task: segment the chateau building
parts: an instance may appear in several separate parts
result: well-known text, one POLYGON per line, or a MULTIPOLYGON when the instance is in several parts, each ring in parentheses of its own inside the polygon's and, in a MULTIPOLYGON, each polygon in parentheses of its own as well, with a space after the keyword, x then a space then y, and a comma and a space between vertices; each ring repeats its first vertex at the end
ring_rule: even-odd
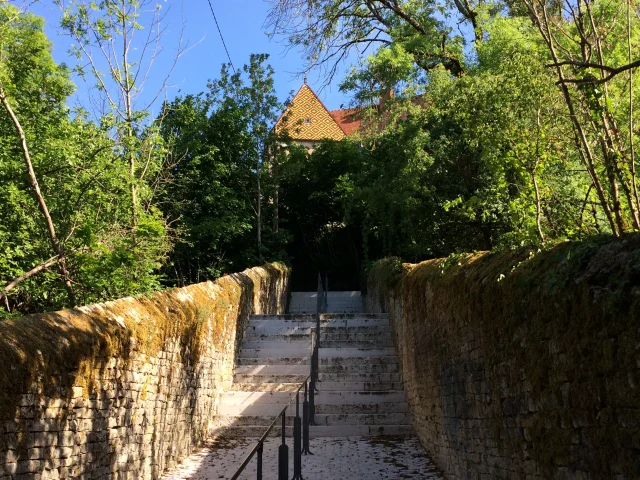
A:
POLYGON ((320 142, 325 139, 340 140, 356 133, 361 128, 361 109, 352 109, 328 110, 306 81, 296 94, 287 109, 283 113, 276 124, 276 131, 281 132, 286 129, 293 141, 311 150, 320 142))

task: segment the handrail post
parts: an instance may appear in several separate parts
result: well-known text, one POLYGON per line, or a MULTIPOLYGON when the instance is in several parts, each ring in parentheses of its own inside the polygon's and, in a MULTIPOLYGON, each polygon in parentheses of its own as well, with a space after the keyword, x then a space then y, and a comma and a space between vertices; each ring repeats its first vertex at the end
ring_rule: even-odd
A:
POLYGON ((319 370, 320 362, 319 358, 320 338, 320 314, 317 314, 316 325, 316 335, 314 347, 315 364, 314 387, 319 381, 319 370))
POLYGON ((286 408, 281 412, 282 418, 282 443, 279 449, 278 476, 278 480, 288 480, 288 459, 288 447, 286 444, 286 408))
MULTIPOLYGON (((310 411, 309 408, 310 402, 307 401, 307 394, 311 389, 307 390, 308 382, 313 380, 311 374, 300 383, 298 388, 295 392, 296 410, 294 421, 294 480, 303 480, 301 472, 302 459, 301 457, 302 453, 311 454, 308 448, 309 442, 309 427, 308 420, 310 411), (305 394, 303 405, 303 416, 305 417, 304 428, 300 417, 300 391, 304 386, 305 394), (306 452, 302 452, 302 445, 304 445, 306 452)), ((264 442, 267 438, 269 434, 281 418, 282 430, 282 443, 279 448, 278 457, 278 480, 288 480, 289 466, 289 450, 286 444, 286 416, 287 408, 291 405, 292 401, 291 399, 272 422, 249 453, 248 453, 243 462, 233 475, 230 480, 238 480, 246 467, 257 452, 257 479, 262 480, 263 472, 263 456, 264 442)))
POLYGON ((263 476, 262 470, 263 466, 263 441, 259 441, 257 452, 258 457, 257 458, 257 480, 262 480, 263 476))
POLYGON ((303 410, 302 429, 302 441, 303 447, 301 453, 307 455, 314 455, 310 452, 309 445, 309 426, 310 420, 309 415, 310 411, 309 409, 310 407, 308 399, 307 381, 305 379, 304 392, 303 410))
POLYGON ((309 387, 308 415, 308 421, 310 425, 315 425, 314 417, 315 411, 315 407, 314 396, 316 380, 318 375, 318 368, 316 352, 315 341, 314 343, 313 351, 311 355, 311 371, 309 387))
POLYGON ((324 302, 324 295, 323 291, 322 278, 320 272, 318 273, 317 292, 317 313, 323 312, 322 311, 322 310, 324 302))
POLYGON ((302 442, 301 421, 299 409, 299 390, 296 394, 296 415, 294 419, 294 475, 292 480, 303 480, 301 471, 302 453, 302 442))
POLYGON ((324 292, 324 305, 323 312, 327 314, 328 306, 328 293, 329 289, 328 278, 328 274, 325 274, 325 282, 324 287, 325 285, 324 292))

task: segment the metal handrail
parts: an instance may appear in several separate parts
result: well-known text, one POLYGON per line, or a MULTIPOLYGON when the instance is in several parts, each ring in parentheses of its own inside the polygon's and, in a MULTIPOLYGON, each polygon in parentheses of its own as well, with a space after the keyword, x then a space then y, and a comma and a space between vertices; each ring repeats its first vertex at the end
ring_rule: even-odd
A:
POLYGON ((258 454, 258 464, 257 475, 258 479, 262 480, 262 455, 264 442, 278 421, 282 418, 282 444, 279 451, 278 474, 278 480, 288 480, 288 448, 286 444, 286 411, 296 398, 296 416, 294 422, 294 476, 293 480, 302 480, 301 469, 301 454, 312 455, 309 449, 309 425, 315 425, 314 419, 315 415, 315 395, 319 372, 320 320, 320 314, 327 312, 328 302, 328 277, 325 276, 327 288, 324 288, 322 276, 318 272, 318 287, 317 294, 315 338, 311 336, 311 371, 292 396, 290 401, 283 407, 252 449, 247 455, 231 480, 237 480, 257 452, 258 454), (303 406, 303 424, 299 416, 299 393, 304 386, 305 392, 303 406), (309 385, 309 398, 307 402, 307 385, 309 385))
MULTIPOLYGON (((286 410, 293 402, 295 397, 297 401, 301 389, 307 385, 311 378, 309 374, 292 395, 291 399, 276 416, 275 418, 253 448, 247 455, 245 459, 231 479, 232 480, 237 480, 240 476, 255 454, 257 452, 262 448, 265 440, 280 418, 282 417, 283 429, 282 436, 283 434, 283 441, 285 436, 284 427, 286 410)), ((259 472, 259 478, 261 478, 261 474, 259 472)))

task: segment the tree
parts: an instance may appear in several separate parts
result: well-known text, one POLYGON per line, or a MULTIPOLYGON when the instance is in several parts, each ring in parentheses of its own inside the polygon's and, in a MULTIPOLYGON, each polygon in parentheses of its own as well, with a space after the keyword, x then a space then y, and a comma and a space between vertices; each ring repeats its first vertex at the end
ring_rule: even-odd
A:
POLYGON ((270 153, 278 141, 278 135, 273 128, 284 107, 275 94, 273 77, 274 71, 270 65, 265 65, 269 55, 263 54, 252 54, 248 65, 244 66, 241 71, 230 74, 227 66, 223 66, 219 79, 214 80, 209 86, 211 102, 221 111, 237 111, 241 115, 248 141, 247 148, 243 153, 245 159, 253 163, 255 170, 255 182, 256 187, 254 204, 256 224, 255 230, 257 242, 258 257, 261 261, 264 257, 263 246, 263 212, 266 186, 268 190, 272 185, 264 185, 264 180, 270 180, 270 171, 265 171, 264 167, 271 160, 270 153))
POLYGON ((273 89, 273 70, 266 63, 268 56, 252 54, 249 65, 232 74, 229 65, 223 65, 219 78, 210 82, 208 92, 176 99, 166 104, 159 118, 160 129, 174 166, 162 192, 161 203, 164 213, 179 233, 174 250, 170 256, 170 267, 166 269, 168 278, 179 284, 215 278, 223 273, 238 270, 268 259, 282 258, 283 237, 264 223, 265 210, 275 209, 275 205, 265 200, 274 197, 274 168, 263 168, 272 165, 272 149, 276 136, 272 129, 281 107, 273 89))
POLYGON ((548 2, 544 0, 523 0, 529 13, 547 47, 550 60, 548 67, 554 70, 572 124, 575 147, 588 171, 593 185, 612 232, 617 236, 630 229, 640 229, 640 201, 637 184, 634 129, 634 84, 633 71, 640 65, 640 61, 633 59, 640 47, 637 41, 640 25, 636 15, 630 12, 638 7, 630 1, 605 2, 589 0, 579 0, 575 2, 548 2))
POLYGON ((166 246, 164 239, 157 250, 158 241, 149 242, 146 238, 163 238, 164 231, 155 229, 153 224, 144 223, 140 226, 138 252, 132 247, 127 210, 128 170, 119 159, 118 148, 105 130, 96 126, 83 111, 71 112, 65 104, 74 88, 67 69, 55 64, 51 56, 51 46, 43 32, 43 20, 37 17, 9 7, 0 10, 3 19, 12 19, 2 23, 0 47, 0 73, 4 90, 4 107, 0 113, 0 281, 5 312, 32 312, 146 292, 158 287, 155 270, 166 246), (52 248, 51 225, 65 261, 66 274, 60 270, 60 255, 52 248), (34 177, 49 214, 48 219, 34 190, 34 177), (75 299, 69 298, 67 281, 71 284, 75 299), (32 169, 27 168, 25 150, 32 169), (24 135, 21 139, 16 122, 24 135))
POLYGON ((130 226, 135 241, 139 223, 160 222, 159 218, 155 217, 151 199, 152 193, 145 182, 146 176, 164 167, 161 163, 162 155, 157 150, 159 140, 154 131, 144 124, 150 108, 165 91, 170 76, 179 58, 185 51, 181 38, 172 65, 164 75, 160 85, 140 104, 139 97, 149 79, 153 64, 164 48, 161 43, 164 17, 160 5, 151 0, 105 0, 98 2, 77 0, 64 7, 61 26, 76 42, 71 51, 78 59, 77 73, 84 77, 86 73, 84 65, 86 63, 106 107, 99 118, 110 130, 123 158, 128 163, 131 218, 130 226), (108 73, 103 73, 100 66, 104 64, 108 73), (140 33, 144 36, 140 42, 137 37, 140 33))
MULTIPOLYGON (((47 231, 53 254, 51 258, 37 265, 5 287, 0 293, 0 300, 4 300, 9 291, 21 282, 53 264, 58 266, 70 303, 75 305, 75 296, 67 266, 67 258, 54 224, 47 201, 41 189, 33 164, 27 135, 18 116, 21 112, 11 105, 18 102, 16 97, 22 97, 22 107, 26 109, 36 95, 51 96, 58 99, 69 93, 69 83, 63 71, 59 70, 48 57, 47 42, 41 33, 42 23, 33 17, 20 15, 19 9, 5 5, 0 12, 0 98, 4 111, 15 131, 15 138, 24 161, 26 175, 32 194, 36 201, 47 231), (25 57, 25 44, 29 45, 31 57, 29 65, 22 65, 20 69, 16 68, 18 60, 25 57), (33 65, 38 71, 33 74, 24 71, 33 65), (29 91, 27 98, 19 94, 19 88, 29 91), (36 82, 46 79, 42 84, 36 82)), ((59 103, 53 106, 53 116, 60 116, 62 108, 59 103)))
POLYGON ((454 0, 443 5, 429 0, 319 0, 271 0, 271 8, 267 23, 274 35, 284 36, 289 45, 303 48, 307 59, 307 69, 320 65, 326 67, 328 82, 332 79, 340 62, 348 58, 352 51, 364 53, 377 47, 395 47, 408 53, 419 67, 427 71, 441 65, 454 76, 459 76, 467 69, 464 48, 470 42, 481 42, 484 37, 484 22, 490 13, 499 11, 501 5, 472 0, 454 0), (463 33, 468 29, 472 35, 463 33))

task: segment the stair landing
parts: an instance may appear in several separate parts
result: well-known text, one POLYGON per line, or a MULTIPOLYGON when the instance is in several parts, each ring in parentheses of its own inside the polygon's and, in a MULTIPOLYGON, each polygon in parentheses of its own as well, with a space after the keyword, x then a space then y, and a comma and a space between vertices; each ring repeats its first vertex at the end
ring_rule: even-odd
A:
MULTIPOLYGON (((327 313, 360 313, 364 311, 364 306, 361 292, 357 291, 337 291, 333 292, 329 291, 327 295, 327 313)), ((295 314, 298 313, 315 313, 317 306, 317 292, 292 292, 289 305, 289 313, 295 314)))

